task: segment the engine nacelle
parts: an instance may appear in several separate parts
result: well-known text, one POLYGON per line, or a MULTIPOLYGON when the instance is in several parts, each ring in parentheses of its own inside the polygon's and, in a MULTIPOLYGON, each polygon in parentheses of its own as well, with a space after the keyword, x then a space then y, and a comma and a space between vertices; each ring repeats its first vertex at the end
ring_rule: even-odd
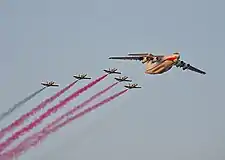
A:
POLYGON ((177 61, 176 66, 179 67, 184 67, 185 65, 186 64, 182 61, 177 61))
POLYGON ((189 68, 190 64, 186 64, 183 68, 183 70, 185 70, 189 68))

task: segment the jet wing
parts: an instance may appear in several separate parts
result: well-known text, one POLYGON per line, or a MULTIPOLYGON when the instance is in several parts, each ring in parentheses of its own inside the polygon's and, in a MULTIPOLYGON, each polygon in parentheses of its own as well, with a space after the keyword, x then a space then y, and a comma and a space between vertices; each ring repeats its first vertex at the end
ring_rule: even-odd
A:
POLYGON ((109 70, 105 70, 107 69, 103 70, 104 71, 110 74, 121 74, 121 72, 118 72, 114 70, 113 71, 109 70))
POLYGON ((136 88, 142 88, 138 86, 139 87, 133 87, 136 88))
POLYGON ((82 79, 92 79, 89 77, 85 77, 82 79))
POLYGON ((207 73, 203 71, 190 65, 189 65, 187 69, 188 69, 195 72, 202 74, 206 74, 207 73))
POLYGON ((50 86, 54 87, 58 87, 60 85, 58 84, 54 84, 56 83, 52 84, 48 84, 49 87, 52 87, 50 86))
POLYGON ((142 88, 138 86, 138 87, 126 86, 123 87, 130 89, 140 88, 142 88))
POLYGON ((121 81, 129 82, 131 82, 133 81, 129 79, 125 79, 121 81))
POLYGON ((163 55, 153 55, 152 53, 148 52, 140 52, 138 53, 128 53, 129 56, 134 56, 132 57, 136 56, 139 57, 143 57, 156 58, 154 57, 158 58, 161 58, 165 56, 163 55))
POLYGON ((81 77, 74 75, 73 77, 79 79, 77 78, 81 78, 81 77))
POLYGON ((188 70, 196 72, 201 74, 205 74, 207 73, 203 71, 187 63, 183 61, 179 61, 176 65, 178 67, 184 68, 182 69, 184 70, 188 69, 188 70))
POLYGON ((132 80, 127 79, 115 78, 117 81, 121 81, 132 82, 132 80))
POLYGON ((139 60, 139 61, 143 60, 143 57, 137 56, 130 57, 126 56, 127 57, 109 57, 109 59, 113 59, 124 60, 139 60))
POLYGON ((119 60, 117 59, 122 60, 137 60, 141 61, 145 58, 143 57, 149 57, 147 58, 154 59, 156 57, 157 58, 161 58, 165 56, 161 55, 153 55, 148 53, 145 53, 141 54, 127 54, 130 56, 116 57, 109 57, 109 59, 115 59, 119 60))
POLYGON ((84 79, 91 79, 91 77, 83 77, 74 75, 73 77, 79 80, 84 79))
POLYGON ((58 87, 60 85, 58 84, 53 84, 41 83, 43 85, 49 87, 53 86, 54 87, 58 87))

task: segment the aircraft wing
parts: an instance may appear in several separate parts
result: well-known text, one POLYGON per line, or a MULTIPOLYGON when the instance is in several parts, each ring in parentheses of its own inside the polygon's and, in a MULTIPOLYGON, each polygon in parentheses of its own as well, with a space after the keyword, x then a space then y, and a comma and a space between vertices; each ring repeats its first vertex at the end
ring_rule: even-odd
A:
POLYGON ((127 57, 109 57, 109 59, 113 59, 122 60, 138 60, 140 61, 144 58, 140 56, 135 56, 131 57, 125 56, 127 57))
POLYGON ((126 86, 123 86, 126 88, 131 89, 138 88, 142 88, 138 86, 138 87, 126 86))
POLYGON ((132 82, 132 80, 127 79, 115 78, 117 81, 121 81, 132 82))
POLYGON ((117 57, 109 57, 109 59, 125 60, 137 60, 142 61, 144 57, 149 57, 147 58, 153 59, 154 57, 161 58, 165 56, 159 55, 146 54, 148 53, 144 54, 129 54, 129 56, 117 57))
POLYGON ((189 66, 187 69, 188 69, 195 72, 202 74, 206 74, 207 73, 203 71, 190 65, 189 66))
POLYGON ((176 65, 178 67, 184 68, 182 69, 184 70, 188 69, 188 70, 196 72, 201 74, 205 74, 207 73, 203 71, 187 63, 183 61, 179 61, 176 65))
POLYGON ((53 86, 51 87, 58 87, 60 85, 56 84, 52 84, 42 83, 41 84, 45 86, 49 87, 53 86))
POLYGON ((72 77, 76 78, 80 78, 81 77, 75 75, 72 77))
POLYGON ((129 80, 125 79, 127 80, 122 80, 128 82, 132 82, 132 80, 129 80))
POLYGON ((49 86, 54 86, 58 87, 60 85, 56 84, 53 84, 49 86))
POLYGON ((133 87, 136 88, 142 88, 138 86, 139 87, 133 87))

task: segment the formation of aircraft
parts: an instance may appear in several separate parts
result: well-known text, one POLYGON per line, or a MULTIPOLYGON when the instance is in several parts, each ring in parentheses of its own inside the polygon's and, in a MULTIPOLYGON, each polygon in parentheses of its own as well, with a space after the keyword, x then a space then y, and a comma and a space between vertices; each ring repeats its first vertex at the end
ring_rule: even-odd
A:
POLYGON ((122 81, 131 82, 133 80, 129 80, 127 76, 125 76, 121 77, 115 78, 117 81, 122 82, 122 81))
POLYGON ((87 74, 80 74, 78 75, 74 75, 73 77, 79 80, 84 79, 91 79, 91 77, 87 77, 87 74))
MULTIPOLYGON (((137 53, 128 53, 128 56, 110 57, 108 58, 110 59, 123 60, 134 60, 141 61, 144 65, 145 63, 145 74, 160 74, 164 73, 168 71, 174 66, 181 68, 184 70, 188 70, 196 72, 204 75, 206 72, 191 65, 181 60, 180 59, 180 54, 179 52, 175 52, 169 55, 155 55, 149 52, 139 52, 137 53)), ((104 69, 105 72, 109 74, 122 74, 115 68, 111 68, 107 69, 104 69)), ((120 82, 133 82, 126 76, 118 77, 114 79, 120 82)), ((74 75, 73 77, 79 80, 84 79, 91 79, 91 77, 87 77, 87 74, 80 74, 78 75, 74 75)), ((53 81, 49 82, 42 82, 41 84, 48 87, 52 86, 56 87, 60 86, 53 81)), ((137 84, 129 84, 127 85, 123 86, 129 89, 138 88, 142 88, 136 85, 139 85, 137 84)))
POLYGON ((124 86, 125 88, 132 89, 137 88, 141 88, 141 87, 137 85, 139 84, 132 84, 128 83, 130 84, 124 86))
POLYGON ((105 69, 104 71, 109 74, 121 74, 121 72, 118 72, 116 68, 111 68, 113 69, 109 68, 108 70, 105 69))
POLYGON ((136 60, 141 61, 144 65, 145 63, 145 73, 148 74, 161 74, 168 71, 174 66, 182 68, 184 70, 188 69, 188 70, 196 72, 202 74, 206 74, 206 72, 199 69, 181 60, 180 59, 180 53, 178 52, 173 53, 170 55, 153 55, 152 53, 146 52, 142 52, 137 53, 128 53, 128 56, 118 57, 109 57, 109 59, 128 60, 136 60))
POLYGON ((59 87, 59 84, 57 84, 53 81, 48 81, 50 82, 42 82, 41 84, 47 87, 59 87))
MULTIPOLYGON (((58 87, 59 85, 60 84, 56 84, 54 81, 50 81, 48 82, 42 82, 41 84, 47 87, 53 86, 54 87, 58 87)), ((129 77, 125 76, 120 77, 122 76, 119 77, 114 79, 120 82, 131 82, 133 81, 127 78, 129 77)), ((74 75, 73 77, 79 80, 84 79, 92 79, 89 77, 85 77, 88 75, 86 74, 81 74, 77 75, 74 75)), ((113 69, 105 70, 104 71, 110 74, 114 74, 113 73, 117 74, 121 74, 121 72, 115 72, 118 70, 115 68, 111 68, 113 69)), ((138 88, 142 88, 137 86, 139 84, 129 84, 127 85, 123 86, 129 89, 138 88)))

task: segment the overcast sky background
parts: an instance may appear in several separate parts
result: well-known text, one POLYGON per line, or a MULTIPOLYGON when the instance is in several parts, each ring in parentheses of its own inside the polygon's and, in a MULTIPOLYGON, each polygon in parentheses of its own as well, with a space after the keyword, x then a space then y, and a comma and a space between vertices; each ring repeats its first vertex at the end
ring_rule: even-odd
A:
MULTIPOLYGON (((116 67, 136 83, 140 84, 143 88, 139 90, 132 90, 112 102, 76 121, 67 126, 58 132, 53 134, 37 147, 30 150, 20 157, 21 160, 46 160, 77 159, 88 160, 93 159, 122 160, 126 159, 133 160, 141 159, 168 160, 225 160, 225 124, 224 92, 225 26, 225 0, 190 0, 186 1, 176 0, 94 0, 41 0, 37 1, 25 0, 1 0, 0 5, 0 64, 1 78, 0 82, 1 112, 5 111, 14 104, 33 92, 41 88, 40 82, 48 80, 55 80, 62 88, 73 81, 72 74, 88 73, 93 79, 103 75, 102 69, 116 67), (109 56, 125 56, 129 52, 139 52, 148 51, 157 54, 169 54, 176 51, 181 51, 181 59, 207 72, 205 76, 176 68, 162 75, 144 75, 144 65, 138 62, 120 61, 107 60, 109 56)), ((75 100, 69 103, 66 108, 50 117, 26 136, 38 130, 53 119, 106 86, 112 84, 114 76, 111 76, 83 94, 75 100)), ((17 111, 0 123, 1 128, 5 126, 38 104, 44 99, 54 94, 59 89, 50 88, 45 90, 17 111)), ((88 83, 86 80, 78 83, 68 92, 57 100, 54 104, 74 91, 88 83)), ((107 96, 123 89, 124 84, 119 84, 115 89, 110 91, 107 96)), ((32 117, 27 123, 36 117, 32 117)))

